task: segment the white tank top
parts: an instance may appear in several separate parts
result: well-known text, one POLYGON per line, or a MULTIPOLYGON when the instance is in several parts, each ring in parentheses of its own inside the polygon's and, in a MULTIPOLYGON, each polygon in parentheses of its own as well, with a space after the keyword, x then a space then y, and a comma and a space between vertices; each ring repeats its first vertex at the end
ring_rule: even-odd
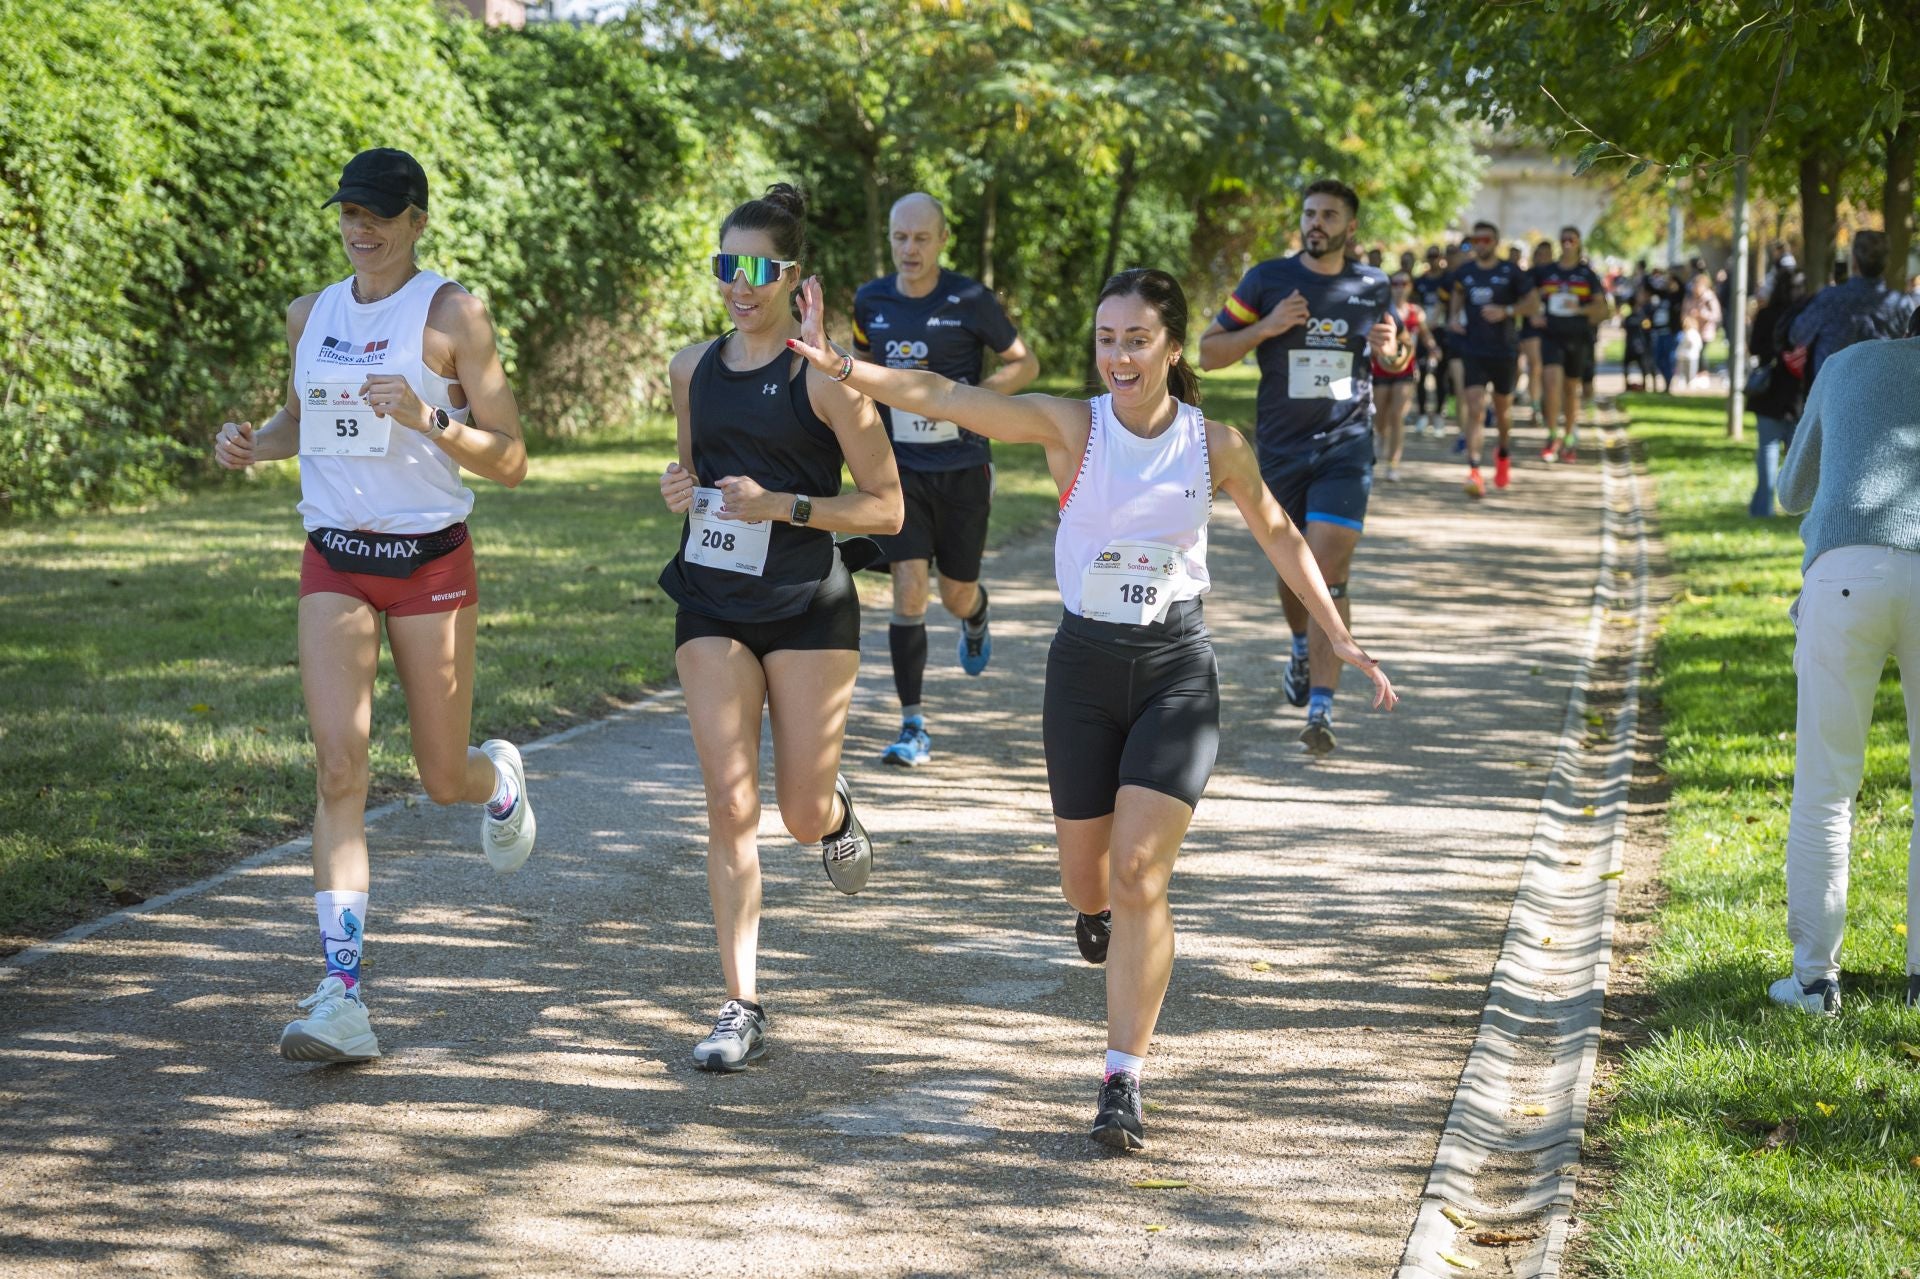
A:
MULTIPOLYGON (((300 455, 302 498, 298 508, 307 531, 329 527, 387 533, 419 534, 435 531, 466 519, 475 497, 460 481, 458 463, 423 433, 392 423, 384 457, 300 455)), ((430 306, 445 278, 423 269, 392 295, 367 305, 354 300, 351 277, 322 290, 308 318, 295 357, 295 387, 303 406, 326 403, 329 391, 371 373, 400 374, 426 404, 446 409, 451 417, 466 422, 467 409, 455 409, 450 399, 451 380, 438 376, 423 360, 424 332, 430 306)))
POLYGON ((1061 501, 1055 551, 1056 578, 1066 610, 1086 618, 1139 624, 1164 619, 1168 605, 1205 594, 1211 585, 1206 562, 1207 532, 1213 493, 1204 417, 1197 408, 1179 402, 1174 424, 1152 440, 1133 434, 1112 415, 1110 394, 1092 400, 1090 434, 1077 477, 1061 501))

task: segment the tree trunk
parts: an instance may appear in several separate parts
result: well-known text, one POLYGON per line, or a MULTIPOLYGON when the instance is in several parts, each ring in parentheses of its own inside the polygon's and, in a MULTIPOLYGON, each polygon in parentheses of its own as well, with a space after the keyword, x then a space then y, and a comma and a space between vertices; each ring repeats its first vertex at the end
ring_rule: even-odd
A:
POLYGON ((1799 171, 1803 248, 1799 261, 1810 294, 1830 283, 1834 260, 1837 223, 1838 180, 1841 165, 1835 151, 1819 139, 1811 136, 1803 140, 1799 171))
POLYGON ((1909 115, 1901 118, 1888 136, 1886 144, 1887 159, 1882 198, 1884 223, 1888 242, 1887 283, 1896 290, 1905 290, 1909 270, 1909 257, 1914 232, 1916 156, 1920 151, 1920 118, 1909 115))
POLYGON ((876 154, 862 154, 863 178, 869 254, 870 259, 869 278, 878 278, 886 273, 887 258, 885 252, 886 234, 876 154))
POLYGON ((993 290, 995 280, 994 259, 997 207, 997 177, 989 175, 985 181, 981 198, 981 223, 979 253, 980 281, 989 291, 993 290))
MULTIPOLYGON (((1097 291, 1114 273, 1117 261, 1118 245, 1126 213, 1137 182, 1137 151, 1129 144, 1122 154, 1120 171, 1116 178, 1114 197, 1103 255, 1102 268, 1094 284, 1097 291)), ((1099 383, 1098 371, 1092 355, 1091 331, 1087 348, 1088 354, 1086 367, 1088 384, 1096 387, 1099 383)))

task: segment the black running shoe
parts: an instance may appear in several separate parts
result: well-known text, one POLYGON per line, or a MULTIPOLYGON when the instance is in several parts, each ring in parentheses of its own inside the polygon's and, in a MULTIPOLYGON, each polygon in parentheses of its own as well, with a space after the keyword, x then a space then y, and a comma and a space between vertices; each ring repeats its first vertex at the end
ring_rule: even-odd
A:
POLYGON ((1111 931, 1111 910, 1105 910, 1093 915, 1076 912, 1075 925, 1075 936, 1080 953, 1088 963, 1096 965, 1105 963, 1109 947, 1111 931))
POLYGON ((1127 1071, 1116 1071, 1106 1079, 1100 1090, 1097 1115, 1090 1131, 1092 1140, 1122 1152, 1145 1149, 1139 1078, 1127 1071))
POLYGON ((868 882, 872 865, 872 845, 867 833, 855 814, 845 776, 836 776, 835 790, 845 805, 845 820, 840 830, 828 835, 822 842, 823 865, 833 885, 845 895, 857 894, 868 882))
POLYGON ((1323 714, 1309 715, 1306 726, 1299 739, 1307 753, 1316 757, 1323 757, 1334 752, 1336 745, 1330 716, 1323 714))
POLYGON ((1310 665, 1307 660, 1290 657, 1283 676, 1283 693, 1289 704, 1295 707, 1305 707, 1310 699, 1311 684, 1310 665))
POLYGON ((1920 1009, 1920 974, 1910 974, 1908 987, 1904 1000, 1905 1006, 1910 1009, 1920 1009))
POLYGON ((766 1053, 765 1037, 768 1021, 763 1011, 749 1007, 740 1000, 729 999, 723 1006, 709 1035, 695 1046, 693 1054, 696 1066, 703 1071, 730 1073, 742 1070, 747 1063, 766 1053))

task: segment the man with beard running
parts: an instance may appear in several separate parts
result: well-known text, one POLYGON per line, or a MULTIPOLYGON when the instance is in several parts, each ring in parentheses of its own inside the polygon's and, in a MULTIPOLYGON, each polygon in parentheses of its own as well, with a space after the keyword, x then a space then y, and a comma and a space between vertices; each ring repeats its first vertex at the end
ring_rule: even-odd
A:
MULTIPOLYGON (((961 621, 956 661, 969 676, 983 673, 991 657, 987 591, 979 582, 993 487, 990 441, 950 422, 932 421, 906 411, 881 405, 900 473, 906 512, 901 533, 877 538, 891 568, 894 596, 888 643, 903 718, 899 736, 881 756, 886 764, 909 768, 928 762, 932 754, 921 703, 928 648, 926 618, 930 592, 930 563, 937 572, 940 597, 948 612, 961 621)), ((1038 376, 1039 365, 990 289, 939 264, 949 234, 942 205, 930 195, 916 192, 902 197, 891 209, 889 242, 896 273, 864 284, 855 294, 853 331, 856 358, 894 368, 929 370, 958 382, 1012 395, 1038 376), (992 350, 1003 363, 983 381, 984 356, 992 350)))
POLYGON ((1518 365, 1518 335, 1513 318, 1537 315, 1540 305, 1531 276, 1523 265, 1498 256, 1498 227, 1483 220, 1474 224, 1470 237, 1473 256, 1453 271, 1449 281, 1448 300, 1454 347, 1462 363, 1462 381, 1469 473, 1463 489, 1473 499, 1485 496, 1480 471, 1485 425, 1482 414, 1490 390, 1497 440, 1495 487, 1504 490, 1510 481, 1511 410, 1518 365))
MULTIPOLYGON (((1200 341, 1201 368, 1225 368, 1255 350, 1261 374, 1257 403, 1256 443, 1263 479, 1287 515, 1304 534, 1344 622, 1349 619, 1348 576, 1367 510, 1374 462, 1372 365, 1399 375, 1411 367, 1415 346, 1393 309, 1388 277, 1379 269, 1348 260, 1347 251, 1357 231, 1359 199, 1350 186, 1325 178, 1306 187, 1300 222, 1303 250, 1296 255, 1261 262, 1247 272, 1200 341)), ((1336 747, 1331 718, 1341 659, 1300 598, 1282 580, 1278 591, 1293 637, 1283 688, 1290 705, 1308 707, 1308 721, 1300 740, 1311 755, 1326 755, 1336 747)))

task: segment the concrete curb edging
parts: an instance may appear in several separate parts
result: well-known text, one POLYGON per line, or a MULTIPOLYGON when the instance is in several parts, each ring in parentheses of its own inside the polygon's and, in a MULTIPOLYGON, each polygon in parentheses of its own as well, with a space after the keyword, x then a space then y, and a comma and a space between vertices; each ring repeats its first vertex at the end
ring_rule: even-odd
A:
MULTIPOLYGON (((24 969, 72 949, 93 936, 179 902, 194 898, 247 872, 311 849, 312 837, 311 833, 256 852, 205 878, 67 930, 0 959, 0 983, 14 978, 24 969)), ((600 718, 576 725, 520 746, 523 756, 555 747, 577 737, 621 723, 659 703, 681 694, 677 686, 656 692, 600 718)), ((424 793, 417 792, 367 811, 365 821, 369 827, 407 808, 428 800, 424 793)))
POLYGON ((1651 627, 1648 593, 1649 553, 1638 478, 1624 433, 1602 451, 1603 517, 1599 573, 1580 667, 1569 696, 1562 732, 1478 1031, 1467 1059, 1396 1279, 1436 1279, 1468 1273, 1450 1259, 1470 1252, 1456 1240, 1463 1230, 1443 1213, 1448 1208, 1488 1225, 1540 1225, 1538 1241, 1507 1251, 1510 1273, 1532 1279, 1557 1279, 1570 1227, 1577 1169, 1600 1042, 1620 872, 1625 852, 1641 673, 1651 627), (1583 749, 1591 688, 1609 619, 1634 626, 1618 710, 1607 753, 1596 761, 1583 749), (1569 825, 1584 819, 1582 791, 1592 795, 1593 821, 1610 823, 1600 867, 1567 865, 1560 853, 1569 825), (1482 1189, 1481 1172, 1495 1159, 1503 1160, 1503 1192, 1482 1189), (1550 1056, 1544 1069, 1521 1062, 1523 1053, 1550 1056), (1522 1117, 1519 1106, 1544 1107, 1544 1117, 1522 1117), (1625 589, 1616 584, 1622 572, 1632 579, 1625 589))

